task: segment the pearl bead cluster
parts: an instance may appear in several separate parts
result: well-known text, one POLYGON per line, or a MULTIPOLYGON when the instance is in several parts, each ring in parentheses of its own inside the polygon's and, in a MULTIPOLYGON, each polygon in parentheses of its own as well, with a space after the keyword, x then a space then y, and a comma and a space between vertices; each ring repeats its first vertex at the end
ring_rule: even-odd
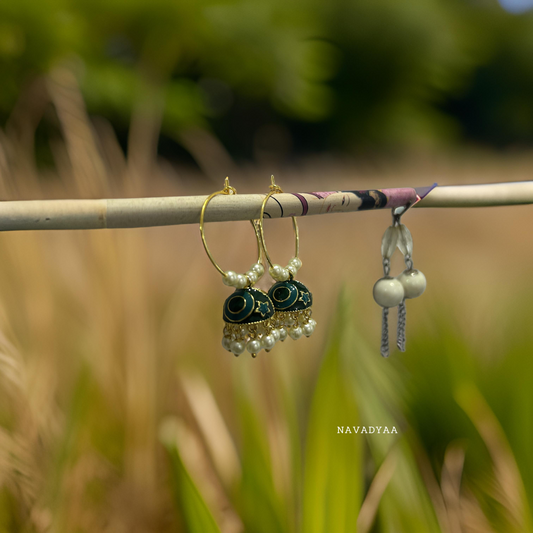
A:
POLYGON ((228 351, 239 357, 246 350, 254 357, 262 350, 269 352, 278 341, 284 341, 288 336, 295 340, 303 336, 309 337, 313 333, 317 322, 311 318, 311 309, 301 312, 279 312, 272 318, 260 324, 226 324, 224 330, 224 336, 222 340, 222 346, 228 351))
POLYGON ((278 341, 283 341, 287 338, 288 332, 284 327, 278 327, 273 319, 269 319, 264 322, 259 324, 226 324, 222 341, 222 345, 226 350, 231 352, 237 356, 241 354, 246 350, 254 357, 263 349, 267 352, 271 350, 278 341))
POLYGON ((277 281, 284 281, 288 280, 291 276, 294 277, 302 265, 301 260, 297 257, 293 257, 289 262, 287 266, 283 267, 277 264, 272 265, 269 269, 269 272, 272 278, 277 281))
POLYGON ((228 286, 234 287, 238 289, 244 289, 245 287, 252 286, 264 275, 264 266, 260 263, 255 263, 250 269, 249 271, 244 274, 239 274, 233 271, 227 271, 223 276, 223 283, 228 286))
POLYGON ((288 329, 288 334, 293 340, 297 340, 303 336, 310 337, 314 331, 317 323, 311 317, 312 309, 307 309, 303 311, 297 311, 287 312, 277 311, 273 318, 274 322, 278 327, 282 327, 288 329))
POLYGON ((403 271, 400 275, 395 278, 386 276, 378 280, 375 284, 373 290, 373 295, 377 304, 384 308, 389 308, 398 306, 404 299, 410 299, 418 297, 425 291, 426 285, 426 279, 423 273, 415 269, 409 269, 403 271))

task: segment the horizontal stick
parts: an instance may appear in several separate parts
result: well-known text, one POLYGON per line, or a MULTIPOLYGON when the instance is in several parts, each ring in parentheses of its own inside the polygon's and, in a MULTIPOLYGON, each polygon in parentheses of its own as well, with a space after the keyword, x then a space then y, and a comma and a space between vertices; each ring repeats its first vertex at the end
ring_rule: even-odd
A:
POLYGON ((478 207, 533 204, 533 181, 524 181, 522 182, 516 182, 472 185, 450 186, 439 187, 434 190, 417 205, 417 207, 478 207))
MULTIPOLYGON (((199 223, 200 211, 206 196, 174 197, 125 199, 14 201, 0 202, 0 231, 58 229, 129 228, 199 223)), ((268 202, 265 214, 271 218, 353 212, 362 210, 392 208, 415 203, 417 207, 466 207, 527 204, 533 203, 533 181, 523 182, 459 186, 370 190, 299 193, 283 193, 273 196, 268 202)), ((206 222, 251 220, 258 218, 264 194, 246 195, 219 195, 212 200, 206 212, 206 222)))

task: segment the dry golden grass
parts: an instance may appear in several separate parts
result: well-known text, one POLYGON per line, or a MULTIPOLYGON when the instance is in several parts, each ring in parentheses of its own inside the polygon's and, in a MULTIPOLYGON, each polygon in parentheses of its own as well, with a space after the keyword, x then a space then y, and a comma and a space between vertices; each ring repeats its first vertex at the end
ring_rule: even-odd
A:
MULTIPOLYGON (((380 313, 371 296, 372 283, 380 276, 380 239, 389 221, 389 212, 366 213, 313 217, 300 220, 302 269, 299 276, 315 294, 314 315, 319 325, 313 338, 287 342, 255 360, 246 357, 234 358, 221 349, 221 308, 228 291, 204 254, 197 227, 21 233, 2 234, 0 242, 0 506, 1 526, 10 531, 135 532, 186 530, 185 523, 169 489, 169 465, 159 441, 159 431, 176 432, 183 458, 224 533, 245 530, 231 495, 243 477, 238 407, 242 394, 255 406, 266 430, 275 491, 288 506, 296 500, 293 477, 300 471, 290 444, 299 430, 292 423, 306 414, 325 343, 325 335, 341 287, 353 298, 354 322, 378 353, 380 313), (289 405, 283 401, 283 390, 291 390, 289 405)), ((428 310, 445 304, 467 341, 481 347, 486 340, 488 357, 506 344, 504 330, 497 327, 523 287, 529 285, 533 248, 529 244, 532 213, 528 206, 474 210, 414 210, 404 218, 415 240, 415 263, 429 279, 427 295, 408 305, 408 339, 437 328, 428 310)), ((91 124, 69 72, 56 72, 46 86, 64 137, 53 142, 57 172, 41 174, 33 164, 31 130, 36 121, 25 115, 23 102, 0 138, 0 189, 3 199, 205 194, 220 186, 156 160, 150 154, 150 138, 136 144, 145 154, 134 154, 145 174, 124 157, 108 124, 102 118, 91 124)), ((276 177, 286 190, 354 189, 481 182, 528 179, 531 156, 496 157, 482 154, 460 161, 449 156, 412 158, 405 162, 367 164, 318 160, 279 170, 276 177)), ((486 520, 473 496, 460 497, 460 481, 465 449, 450 444, 446 452, 441 488, 435 488, 452 531, 462 522, 465 531, 481 531, 486 520)), ((210 224, 208 235, 219 264, 241 272, 253 262, 254 240, 247 223, 210 224)), ((289 221, 268 221, 267 236, 274 257, 289 257, 293 245, 289 221)), ((271 169, 242 168, 232 181, 240 192, 266 190, 271 169)), ((393 459, 386 459, 372 487, 360 528, 368 530, 379 502, 370 498, 384 491, 393 459)), ((509 513, 519 514, 519 497, 507 492, 509 513)), ((505 463, 496 463, 498 475, 508 472, 509 456, 494 451, 505 463)), ((520 487, 520 481, 503 477, 500 486, 520 487)), ((220 185, 226 173, 220 168, 220 185)))

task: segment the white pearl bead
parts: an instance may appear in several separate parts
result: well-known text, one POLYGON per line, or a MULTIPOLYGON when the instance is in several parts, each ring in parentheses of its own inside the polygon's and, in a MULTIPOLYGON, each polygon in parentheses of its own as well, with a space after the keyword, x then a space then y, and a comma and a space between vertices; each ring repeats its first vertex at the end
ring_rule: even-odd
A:
POLYGON ((410 270, 406 270, 397 277, 398 281, 402 284, 404 291, 405 298, 409 299, 418 297, 425 291, 426 287, 426 279, 423 273, 415 269, 410 270))
POLYGON ((300 338, 302 336, 303 332, 302 328, 300 327, 295 327, 297 328, 293 328, 289 331, 289 335, 292 339, 296 340, 300 338))
POLYGON ((233 341, 231 344, 231 352, 235 354, 235 355, 239 355, 243 353, 245 349, 245 347, 244 343, 237 341, 233 341))
POLYGON ((302 264, 301 260, 298 258, 294 257, 289 261, 289 265, 294 267, 297 271, 298 270, 301 268, 302 264))
POLYGON ((290 326, 294 324, 295 322, 295 321, 292 317, 288 316, 284 321, 284 323, 286 326, 290 326))
POLYGON ((229 337, 223 337, 222 341, 222 345, 225 350, 230 351, 231 351, 231 349, 232 339, 229 337))
POLYGON ((308 337, 313 333, 314 329, 313 324, 312 326, 309 322, 308 324, 304 325, 302 329, 303 329, 303 334, 307 337, 308 337))
POLYGON ((276 341, 275 339, 272 335, 268 335, 262 339, 262 343, 265 349, 269 350, 274 346, 276 341))
POLYGON ((271 334, 274 338, 276 342, 280 340, 281 336, 280 331, 277 329, 273 329, 271 333, 271 334))
POLYGON ((249 280, 251 285, 255 284, 257 282, 258 278, 257 274, 253 271, 248 271, 246 274, 249 280))
POLYGON ((288 280, 290 276, 289 277, 289 272, 287 268, 283 268, 280 277, 280 281, 284 281, 288 280))
POLYGON ((250 340, 247 344, 246 349, 252 354, 257 354, 261 349, 261 342, 258 340, 250 340))
POLYGON ((288 265, 286 269, 289 273, 290 275, 291 273, 293 277, 295 277, 297 273, 297 269, 292 265, 288 265))
POLYGON ((223 283, 228 286, 235 286, 237 279, 237 274, 233 271, 228 271, 223 277, 223 283))
POLYGON ((246 287, 248 284, 248 280, 245 275, 241 274, 238 274, 235 286, 238 288, 242 289, 246 287))
POLYGON ((288 333, 286 328, 282 327, 278 330, 280 335, 280 340, 283 341, 287 338, 288 333))
POLYGON ((375 300, 381 307, 388 308, 394 307, 400 304, 404 298, 404 292, 402 284, 397 279, 391 278, 382 278, 375 283, 373 290, 373 295, 375 300))
POLYGON ((259 279, 264 273, 264 268, 262 264, 261 263, 257 263, 252 266, 251 270, 255 272, 259 279))
POLYGON ((282 273, 283 269, 280 265, 275 264, 269 268, 269 272, 272 278, 278 281, 279 277, 282 273))

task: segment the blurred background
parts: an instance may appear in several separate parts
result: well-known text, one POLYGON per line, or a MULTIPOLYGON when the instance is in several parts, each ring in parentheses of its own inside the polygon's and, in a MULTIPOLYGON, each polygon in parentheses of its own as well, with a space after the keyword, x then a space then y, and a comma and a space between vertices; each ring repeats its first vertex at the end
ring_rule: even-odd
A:
MULTIPOLYGON (((197 226, 120 230, 4 233, 0 240, 0 530, 12 532, 71 532, 316 533, 369 532, 522 533, 532 531, 533 467, 532 315, 530 210, 528 206, 479 209, 413 209, 403 218, 414 237, 414 263, 427 277, 428 289, 421 298, 407 303, 407 351, 383 360, 379 354, 381 314, 370 293, 381 274, 380 242, 391 216, 384 211, 301 218, 301 280, 314 294, 313 317, 319 322, 313 337, 278 344, 271 353, 236 358, 222 349, 222 303, 229 293, 203 251, 197 226), (398 435, 339 435, 337 426, 396 426, 398 435)), ((271 173, 286 191, 354 189, 531 180, 533 129, 533 5, 530 0, 362 0, 224 1, 20 0, 0 5, 0 199, 97 198, 206 194, 221 188, 227 174, 240 193, 267 191, 271 173)), ((245 223, 209 224, 206 233, 217 261, 225 268, 244 272, 255 259, 253 234, 245 223)), ((289 221, 273 220, 266 227, 271 255, 283 265, 294 249, 289 221)), ((397 257, 392 273, 403 269, 397 257)))

